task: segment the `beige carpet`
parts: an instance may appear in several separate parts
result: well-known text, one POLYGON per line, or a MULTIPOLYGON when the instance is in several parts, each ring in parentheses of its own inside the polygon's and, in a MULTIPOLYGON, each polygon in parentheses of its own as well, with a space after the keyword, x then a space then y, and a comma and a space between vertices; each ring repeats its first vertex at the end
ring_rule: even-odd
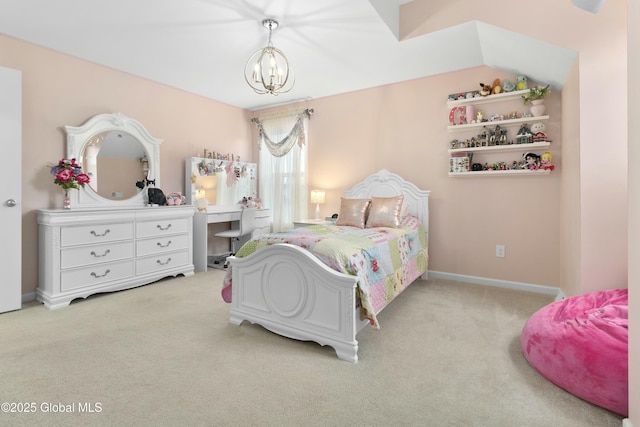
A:
POLYGON ((443 281, 416 282, 379 316, 382 330, 364 329, 359 335, 359 364, 351 364, 338 359, 331 348, 283 338, 253 324, 229 325, 228 307, 218 295, 224 272, 212 269, 189 278, 173 278, 132 290, 96 296, 53 312, 36 303, 27 304, 22 310, 0 315, 0 356, 1 402, 16 402, 12 409, 31 407, 36 413, 0 413, 0 425, 222 426, 599 426, 620 426, 622 418, 578 398, 547 382, 529 366, 519 350, 519 334, 526 320, 536 310, 551 301, 549 296, 443 281))

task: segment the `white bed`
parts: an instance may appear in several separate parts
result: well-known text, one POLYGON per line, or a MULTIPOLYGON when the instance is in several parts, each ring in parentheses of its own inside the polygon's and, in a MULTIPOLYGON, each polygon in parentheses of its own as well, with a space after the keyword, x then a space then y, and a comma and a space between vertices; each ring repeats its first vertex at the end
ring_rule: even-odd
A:
MULTIPOLYGON (((238 325, 247 320, 280 335, 295 339, 315 342, 333 347, 339 358, 355 363, 358 359, 358 342, 355 335, 370 322, 360 319, 356 301, 356 277, 334 271, 305 249, 287 244, 276 244, 262 249, 245 258, 230 257, 232 284, 232 298, 230 314, 230 323, 238 325)), ((420 219, 426 234, 425 238, 427 242, 429 217, 428 208, 429 191, 421 190, 415 185, 384 169, 366 178, 343 194, 348 198, 392 197, 403 193, 408 213, 420 219)), ((426 271, 421 278, 426 279, 426 271)))

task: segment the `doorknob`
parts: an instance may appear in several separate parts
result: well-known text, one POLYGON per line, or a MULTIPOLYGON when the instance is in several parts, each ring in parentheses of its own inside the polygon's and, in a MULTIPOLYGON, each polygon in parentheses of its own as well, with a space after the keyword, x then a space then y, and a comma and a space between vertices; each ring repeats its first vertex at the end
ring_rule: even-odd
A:
POLYGON ((17 203, 16 200, 12 199, 8 199, 5 203, 7 207, 15 207, 17 203))

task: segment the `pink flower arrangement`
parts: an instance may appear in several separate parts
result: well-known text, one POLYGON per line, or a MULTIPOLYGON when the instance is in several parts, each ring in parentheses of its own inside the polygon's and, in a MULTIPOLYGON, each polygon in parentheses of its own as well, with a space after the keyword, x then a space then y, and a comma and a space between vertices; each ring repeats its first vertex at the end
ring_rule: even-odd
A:
POLYGON ((65 190, 73 188, 78 189, 86 184, 90 182, 90 178, 87 174, 83 173, 81 167, 76 162, 75 158, 69 159, 62 158, 58 163, 58 164, 51 167, 51 174, 55 175, 54 183, 59 185, 65 190))

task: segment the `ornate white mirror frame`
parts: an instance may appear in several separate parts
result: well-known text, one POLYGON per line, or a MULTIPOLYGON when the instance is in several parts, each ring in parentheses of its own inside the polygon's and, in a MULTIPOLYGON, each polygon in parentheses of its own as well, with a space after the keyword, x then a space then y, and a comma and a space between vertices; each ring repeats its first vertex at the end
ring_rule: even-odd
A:
MULTIPOLYGON (((140 143, 146 152, 148 163, 148 172, 146 172, 146 179, 155 181, 155 187, 160 188, 160 147, 162 140, 152 137, 139 122, 121 113, 116 112, 96 115, 78 127, 70 126, 64 126, 67 136, 67 158, 75 158, 86 174, 88 166, 84 164, 87 149, 102 141, 109 132, 113 131, 125 133, 140 143)), ((140 207, 146 204, 147 188, 145 179, 144 186, 134 196, 126 199, 109 199, 100 195, 89 185, 79 189, 71 191, 71 206, 82 208, 97 208, 140 207)), ((130 185, 136 185, 133 181, 130 185)))

